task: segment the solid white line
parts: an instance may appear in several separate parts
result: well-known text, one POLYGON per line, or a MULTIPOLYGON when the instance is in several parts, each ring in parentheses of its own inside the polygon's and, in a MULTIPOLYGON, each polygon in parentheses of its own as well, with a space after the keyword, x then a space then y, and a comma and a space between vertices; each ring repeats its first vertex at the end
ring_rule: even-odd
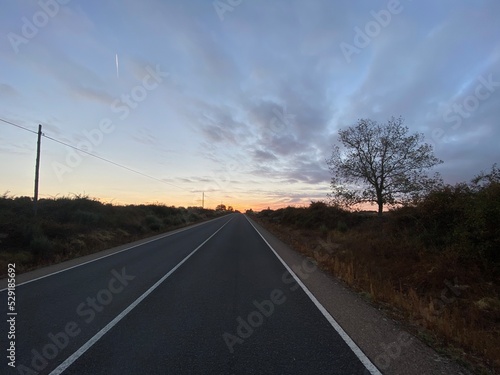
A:
POLYGON ((233 219, 231 218, 222 226, 194 250, 172 269, 152 286, 143 294, 117 316, 81 347, 48 375, 58 375, 62 373, 110 330, 131 311, 139 304, 184 263, 199 249, 213 237, 233 219))
MULTIPOLYGON (((223 218, 217 218, 204 222, 193 225, 179 230, 175 230, 166 234, 151 240, 137 244, 113 253, 105 255, 101 257, 90 260, 61 270, 45 275, 17 284, 16 283, 16 288, 23 285, 61 273, 84 265, 115 255, 149 243, 165 238, 202 225, 223 218)), ((9 288, 3 288, 5 289, 0 289, 0 293, 8 289, 9 288)))
POLYGON ((261 237, 288 271, 302 288, 307 295, 337 332, 366 368, 372 375, 382 375, 380 371, 377 368, 342 328, 330 314, 326 309, 316 298, 292 270, 278 254, 268 241, 263 236, 246 215, 245 217, 255 230, 261 237))

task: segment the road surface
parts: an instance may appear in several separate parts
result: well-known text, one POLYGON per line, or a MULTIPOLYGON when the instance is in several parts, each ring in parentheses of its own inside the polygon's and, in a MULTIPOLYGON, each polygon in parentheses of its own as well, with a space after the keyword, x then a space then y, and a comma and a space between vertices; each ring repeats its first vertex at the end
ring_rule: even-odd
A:
MULTIPOLYGON (((15 346, 15 368, 7 366, 9 359, 3 356, 1 374, 279 374, 379 374, 378 370, 343 331, 283 262, 244 215, 234 214, 188 228, 79 266, 19 285, 16 289, 15 346)), ((7 330, 9 325, 6 321, 2 328, 1 344, 4 353, 8 352, 7 330)), ((2 315, 7 318, 7 290, 0 292, 2 315)))

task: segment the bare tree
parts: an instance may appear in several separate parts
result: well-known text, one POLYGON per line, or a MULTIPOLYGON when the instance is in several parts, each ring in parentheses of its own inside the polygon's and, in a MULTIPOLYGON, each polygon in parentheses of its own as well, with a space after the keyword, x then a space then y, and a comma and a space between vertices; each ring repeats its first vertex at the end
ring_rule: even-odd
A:
POLYGON ((327 161, 332 177, 331 184, 332 192, 329 196, 334 203, 346 207, 365 202, 376 203, 378 207, 378 212, 381 216, 385 204, 392 205, 406 202, 417 197, 441 180, 438 174, 430 178, 424 171, 442 162, 433 155, 432 146, 423 142, 424 136, 420 133, 408 134, 408 128, 403 125, 404 120, 400 117, 396 118, 392 117, 387 123, 382 125, 369 119, 361 119, 354 125, 346 129, 339 131, 339 140, 343 148, 335 146, 331 158, 327 161))

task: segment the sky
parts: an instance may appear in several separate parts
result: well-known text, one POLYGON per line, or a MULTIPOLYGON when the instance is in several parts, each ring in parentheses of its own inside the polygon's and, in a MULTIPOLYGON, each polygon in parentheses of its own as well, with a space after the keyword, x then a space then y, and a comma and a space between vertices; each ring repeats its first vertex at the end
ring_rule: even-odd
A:
MULTIPOLYGON (((315 200, 326 200, 330 187, 330 174, 326 163, 337 140, 338 130, 355 124, 362 117, 385 123, 391 116, 402 116, 411 132, 421 132, 443 163, 436 169, 447 183, 467 181, 500 160, 500 4, 499 0, 345 1, 317 0, 107 0, 3 0, 0 15, 0 118, 35 132, 41 123, 43 132, 40 171, 40 198, 81 194, 117 204, 154 203, 181 206, 201 206, 204 191, 206 208, 222 203, 241 210, 306 205, 315 200), (60 142, 77 147, 114 164, 73 149, 60 142)), ((33 195, 37 135, 0 121, 0 194, 33 195)))

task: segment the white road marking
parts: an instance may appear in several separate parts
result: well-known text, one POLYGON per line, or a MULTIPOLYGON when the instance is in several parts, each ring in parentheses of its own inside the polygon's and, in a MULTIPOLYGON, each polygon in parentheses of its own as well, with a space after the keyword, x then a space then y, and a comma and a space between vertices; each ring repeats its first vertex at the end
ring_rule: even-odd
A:
POLYGON ((265 242, 284 266, 297 282, 311 300, 321 312, 332 326, 358 358, 366 368, 372 375, 382 375, 380 371, 377 368, 335 320, 326 309, 316 298, 303 283, 299 278, 278 254, 269 242, 264 237, 248 218, 245 214, 245 217, 255 230, 265 242))
MULTIPOLYGON (((205 224, 223 218, 223 217, 222 217, 196 224, 179 230, 175 230, 164 235, 145 242, 140 243, 121 250, 107 255, 84 262, 78 264, 55 272, 45 275, 17 284, 16 283, 16 288, 23 285, 51 276, 85 265, 108 257, 113 256, 118 254, 149 243, 162 239, 205 224)), ((0 293, 8 289, 6 288, 0 289, 0 293)))
POLYGON ((171 275, 196 252, 206 243, 228 224, 234 217, 229 220, 194 250, 172 269, 152 286, 143 294, 117 316, 81 347, 48 375, 57 375, 61 374, 111 329, 131 311, 145 299, 150 294, 164 281, 171 275))

